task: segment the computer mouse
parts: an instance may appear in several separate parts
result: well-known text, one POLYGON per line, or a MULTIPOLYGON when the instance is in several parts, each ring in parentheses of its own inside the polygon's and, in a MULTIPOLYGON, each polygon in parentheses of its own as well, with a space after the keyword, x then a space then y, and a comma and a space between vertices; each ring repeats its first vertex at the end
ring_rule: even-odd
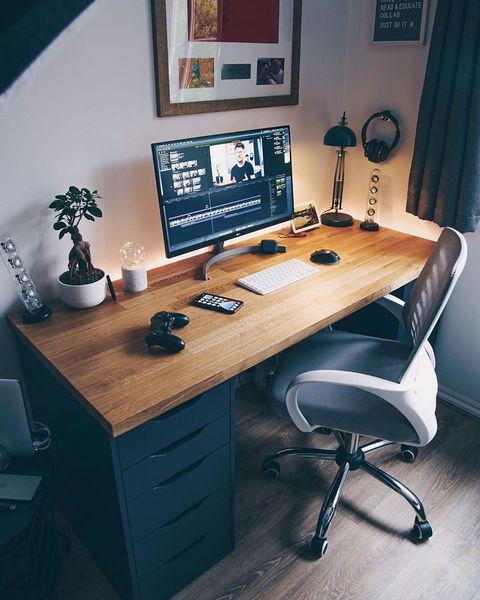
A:
POLYGON ((323 264, 332 264, 338 262, 340 259, 339 255, 334 251, 329 249, 322 249, 315 251, 311 254, 310 259, 313 262, 323 264))

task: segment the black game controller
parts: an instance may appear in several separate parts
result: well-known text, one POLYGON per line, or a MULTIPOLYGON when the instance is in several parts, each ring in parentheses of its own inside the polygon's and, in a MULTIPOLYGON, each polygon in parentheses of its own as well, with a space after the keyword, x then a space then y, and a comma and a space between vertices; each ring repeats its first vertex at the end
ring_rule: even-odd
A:
POLYGON ((172 352, 179 352, 185 348, 185 343, 183 339, 170 333, 172 329, 186 326, 189 322, 188 316, 180 313, 162 311, 153 315, 151 322, 149 331, 145 339, 149 348, 157 346, 162 347, 172 352))

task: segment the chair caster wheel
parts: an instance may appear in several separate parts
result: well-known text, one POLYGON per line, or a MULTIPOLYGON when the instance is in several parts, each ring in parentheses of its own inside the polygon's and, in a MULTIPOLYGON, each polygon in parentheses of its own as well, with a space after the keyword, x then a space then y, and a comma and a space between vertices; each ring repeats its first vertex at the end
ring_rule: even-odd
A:
POLYGON ((263 465, 263 469, 265 476, 271 479, 275 479, 278 478, 280 471, 280 466, 278 462, 273 460, 269 461, 263 465))
POLYGON ((417 540, 425 540, 433 536, 433 532, 431 526, 428 521, 420 522, 416 517, 412 532, 413 537, 417 540))
POLYGON ((321 538, 314 536, 310 543, 309 549, 309 553, 313 558, 318 559, 322 558, 325 555, 328 548, 328 542, 326 538, 321 538))
POLYGON ((406 445, 401 445, 401 455, 402 459, 406 462, 413 462, 416 458, 418 454, 418 447, 414 446, 406 445))

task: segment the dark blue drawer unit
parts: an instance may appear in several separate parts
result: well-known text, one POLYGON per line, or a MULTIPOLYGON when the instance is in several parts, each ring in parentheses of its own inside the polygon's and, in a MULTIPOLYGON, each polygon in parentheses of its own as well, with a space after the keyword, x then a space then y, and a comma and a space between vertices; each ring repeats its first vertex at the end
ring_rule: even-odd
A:
POLYGON ((216 450, 211 454, 192 464, 183 470, 133 499, 127 501, 132 540, 137 541, 161 525, 189 509, 221 486, 230 481, 230 465, 229 446, 227 445, 216 450))
POLYGON ((58 475, 57 487, 60 491, 57 502, 87 547, 123 599, 128 600, 166 600, 231 551, 234 546, 233 484, 234 480, 233 447, 233 409, 234 387, 231 380, 219 385, 176 408, 114 439, 38 361, 30 351, 22 347, 21 353, 35 417, 47 423, 52 430, 54 458, 58 475))
POLYGON ((222 415, 229 413, 229 396, 228 392, 229 382, 226 382, 169 411, 126 433, 117 438, 117 443, 121 468, 126 468, 156 453, 187 436, 222 415))
POLYGON ((202 535, 188 547, 145 577, 139 579, 141 600, 158 600, 162 598, 169 598, 179 590, 201 574, 218 561, 225 553, 224 549, 229 547, 231 540, 227 523, 219 523, 217 527, 202 535))
POLYGON ((127 498, 134 499, 155 488, 155 486, 166 485, 166 481, 174 478, 179 473, 190 468, 192 464, 192 457, 200 461, 222 446, 229 444, 230 440, 229 421, 231 415, 227 412, 219 417, 180 439, 157 451, 138 463, 123 471, 123 479, 127 498))
POLYGON ((141 600, 162 600, 170 597, 233 549, 233 517, 232 482, 234 477, 232 459, 232 442, 231 385, 227 382, 177 408, 119 437, 117 444, 127 514, 141 600))
POLYGON ((153 572, 158 569, 158 565, 168 564, 177 559, 178 555, 193 548, 196 542, 208 534, 216 525, 220 525, 229 520, 230 515, 229 504, 229 486, 225 485, 206 496, 186 510, 164 523, 150 534, 144 537, 134 544, 134 549, 137 565, 139 579, 144 580, 150 579, 153 572))

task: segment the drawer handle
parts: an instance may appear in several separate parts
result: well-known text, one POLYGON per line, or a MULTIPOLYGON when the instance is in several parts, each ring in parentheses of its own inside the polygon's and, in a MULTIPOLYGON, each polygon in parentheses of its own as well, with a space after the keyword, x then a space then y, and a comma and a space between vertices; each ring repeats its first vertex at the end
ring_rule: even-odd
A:
POLYGON ((161 528, 165 528, 170 526, 181 520, 189 514, 193 512, 203 504, 207 498, 208 497, 205 497, 198 502, 167 522, 162 525, 161 528))
POLYGON ((193 432, 167 446, 160 451, 156 452, 149 457, 150 459, 155 458, 159 458, 175 450, 179 447, 187 443, 193 439, 201 434, 203 430, 208 426, 205 425, 193 432))
POLYGON ((197 397, 170 410, 156 417, 151 420, 153 422, 159 422, 163 421, 180 412, 189 408, 202 399, 203 393, 197 397))
POLYGON ((175 555, 169 560, 164 564, 168 564, 173 562, 177 560, 182 556, 189 552, 191 550, 196 546, 197 546, 205 539, 209 532, 205 533, 201 537, 196 540, 189 546, 175 555))
POLYGON ((153 490, 156 490, 160 488, 165 487, 172 484, 173 482, 182 477, 188 473, 196 469, 207 457, 204 457, 198 461, 182 470, 182 471, 165 480, 160 484, 153 487, 153 490))

